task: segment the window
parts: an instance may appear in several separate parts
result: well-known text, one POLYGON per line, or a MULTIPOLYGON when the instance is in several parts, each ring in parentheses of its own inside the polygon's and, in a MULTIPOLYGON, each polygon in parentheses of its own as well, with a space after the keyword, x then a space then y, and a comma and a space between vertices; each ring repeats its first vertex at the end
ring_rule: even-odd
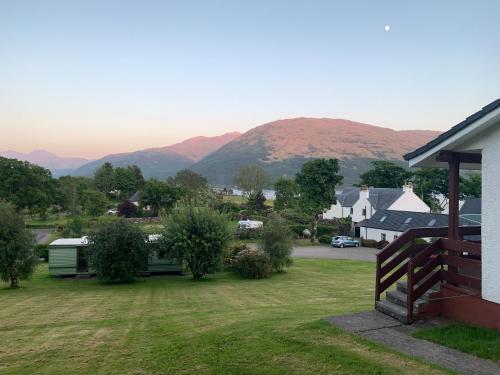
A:
POLYGON ((429 227, 431 227, 435 225, 437 220, 433 218, 433 220, 432 218, 428 224, 429 227))
POLYGON ((350 209, 350 214, 353 215, 354 211, 352 206, 350 209))
POLYGON ((387 216, 386 215, 384 216, 380 219, 380 222, 384 222, 386 220, 387 216))
POLYGON ((365 208, 363 208, 362 213, 362 215, 366 217, 367 213, 367 209, 365 208))
POLYGON ((408 224, 412 221, 412 217, 408 217, 405 221, 404 224, 408 224))
POLYGON ((382 241, 386 241, 386 234, 385 233, 381 233, 381 239, 382 241))

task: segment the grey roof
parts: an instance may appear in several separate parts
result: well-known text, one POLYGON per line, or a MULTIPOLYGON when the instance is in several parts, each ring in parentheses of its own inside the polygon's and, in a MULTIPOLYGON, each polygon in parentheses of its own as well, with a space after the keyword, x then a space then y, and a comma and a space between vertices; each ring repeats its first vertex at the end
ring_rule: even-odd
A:
MULTIPOLYGON (((448 227, 448 215, 432 213, 428 213, 404 211, 384 210, 378 210, 372 217, 361 222, 356 225, 358 227, 364 227, 402 232, 403 232, 410 228, 433 227, 448 227)), ((478 225, 462 218, 460 220, 460 225, 478 225)))
POLYGON ((136 191, 129 199, 130 202, 139 202, 140 198, 140 191, 136 191))
POLYGON ((486 115, 500 107, 500 98, 483 107, 480 111, 479 111, 468 117, 463 121, 456 125, 446 132, 440 135, 436 138, 423 146, 419 148, 414 151, 404 155, 404 159, 408 161, 426 152, 457 133, 462 130, 466 128, 473 123, 486 115))
MULTIPOLYGON (((376 210, 389 208, 404 192, 402 188, 369 188, 369 197, 368 199, 372 205, 376 210)), ((348 187, 336 193, 337 200, 340 205, 344 207, 351 207, 359 200, 360 192, 360 187, 348 187)))
POLYGON ((467 198, 462 206, 460 210, 460 215, 479 215, 482 213, 481 208, 481 198, 467 198))

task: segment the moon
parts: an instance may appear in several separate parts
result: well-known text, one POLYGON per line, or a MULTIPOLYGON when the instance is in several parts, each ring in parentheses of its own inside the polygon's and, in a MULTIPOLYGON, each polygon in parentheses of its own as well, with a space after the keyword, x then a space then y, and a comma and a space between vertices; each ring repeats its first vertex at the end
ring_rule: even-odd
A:
POLYGON ((385 25, 384 30, 387 32, 391 31, 390 30, 390 25, 385 25))

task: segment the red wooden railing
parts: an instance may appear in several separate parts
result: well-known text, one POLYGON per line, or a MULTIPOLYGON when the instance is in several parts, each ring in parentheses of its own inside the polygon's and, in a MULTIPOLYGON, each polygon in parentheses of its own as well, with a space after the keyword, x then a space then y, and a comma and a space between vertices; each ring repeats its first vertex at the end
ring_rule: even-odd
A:
MULTIPOLYGON (((475 291, 480 291, 481 281, 480 273, 481 265, 480 260, 481 244, 461 240, 457 241, 444 238, 448 232, 447 226, 437 228, 416 228, 408 230, 401 236, 389 244, 377 255, 375 297, 376 301, 380 300, 381 294, 402 278, 407 275, 407 296, 408 322, 413 321, 413 303, 437 283, 443 281, 466 287, 475 291), (417 243, 417 239, 439 238, 430 244, 417 243)), ((461 238, 470 235, 477 235, 481 234, 481 228, 476 226, 459 227, 459 234, 461 238)))

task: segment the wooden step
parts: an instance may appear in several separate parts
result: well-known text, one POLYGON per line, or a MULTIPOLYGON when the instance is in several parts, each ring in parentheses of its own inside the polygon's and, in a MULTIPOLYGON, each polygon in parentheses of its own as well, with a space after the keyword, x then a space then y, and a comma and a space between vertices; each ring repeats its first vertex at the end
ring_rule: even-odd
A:
POLYGON ((376 302, 376 307, 375 305, 376 310, 381 312, 394 318, 404 323, 408 322, 407 316, 407 312, 406 308, 394 303, 385 300, 381 300, 376 302))
MULTIPOLYGON (((386 294, 386 299, 387 301, 398 305, 405 308, 407 307, 407 294, 404 293, 398 290, 393 290, 395 291, 388 291, 386 294)), ((418 311, 419 307, 424 305, 427 304, 427 301, 423 299, 418 299, 418 300, 414 302, 414 310, 415 314, 418 311)))
MULTIPOLYGON (((420 297, 420 299, 427 300, 429 299, 429 295, 436 292, 440 291, 440 283, 438 282, 420 297)), ((405 280, 397 282, 397 291, 401 292, 402 293, 407 294, 407 281, 405 280)), ((422 280, 425 281, 426 279, 422 280)))

